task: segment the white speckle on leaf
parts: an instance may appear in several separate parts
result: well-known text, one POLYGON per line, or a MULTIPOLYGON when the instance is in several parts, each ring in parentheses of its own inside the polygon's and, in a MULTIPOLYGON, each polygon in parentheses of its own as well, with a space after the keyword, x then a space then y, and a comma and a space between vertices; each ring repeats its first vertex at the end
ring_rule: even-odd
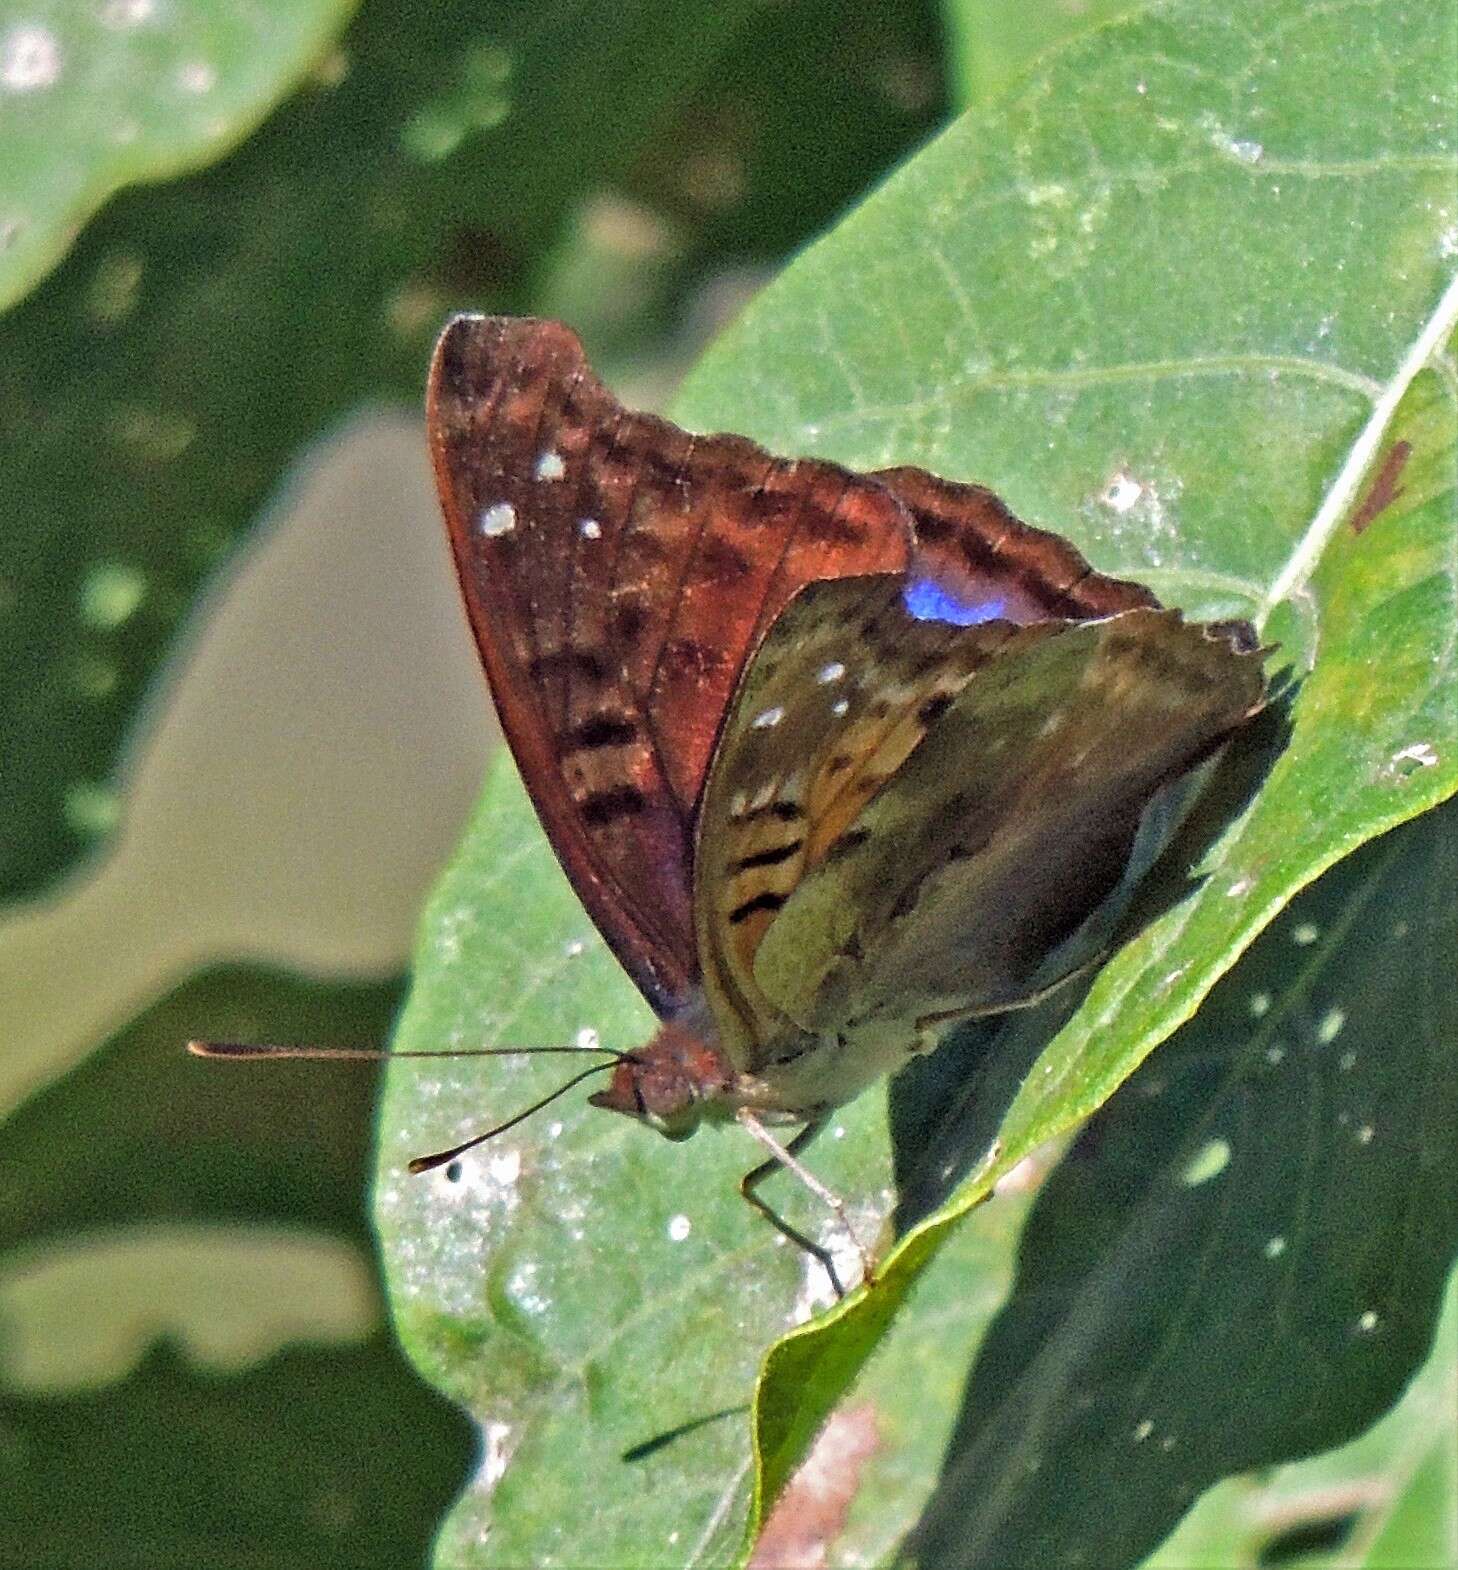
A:
POLYGON ((1248 1009, 1251 1016, 1258 1019, 1264 1017, 1269 1011, 1272 1004, 1271 994, 1262 990, 1252 994, 1249 1000, 1248 1009))
POLYGON ((1142 483, 1122 468, 1110 478, 1100 496, 1100 501, 1114 513, 1123 514, 1133 509, 1144 495, 1145 489, 1142 483))
POLYGON ((1380 1318, 1376 1311, 1369 1309, 1362 1314, 1358 1321, 1358 1329, 1365 1334, 1369 1334, 1376 1330, 1380 1322, 1380 1318))
POLYGON ((42 26, 21 24, 12 28, 0 40, 0 87, 19 94, 53 86, 61 74, 62 57, 60 47, 54 35, 42 26))
POLYGON ((1266 1258, 1273 1260, 1280 1257, 1286 1251, 1287 1243, 1285 1237, 1280 1235, 1273 1235, 1264 1243, 1263 1252, 1266 1258))
POLYGON ((595 1029, 590 1027, 583 1027, 577 1031, 574 1040, 576 1047, 582 1050, 595 1050, 600 1048, 601 1044, 599 1032, 595 1029))
POLYGON ((510 533, 516 526, 516 511, 510 503, 499 502, 484 509, 479 516, 478 527, 481 533, 488 537, 497 537, 510 533))
POLYGON ((1317 941, 1320 935, 1318 927, 1314 923, 1305 922, 1297 924, 1293 929, 1291 936, 1293 943, 1299 946, 1309 946, 1317 941))
POLYGON ((817 681, 822 684, 828 684, 836 682, 842 679, 846 672, 846 667, 837 660, 823 665, 817 674, 817 681))
POLYGON ((1281 1044, 1277 1043, 1267 1048, 1265 1055, 1268 1061, 1273 1065, 1277 1065, 1282 1062, 1285 1056, 1285 1049, 1281 1044))
POLYGON ((1133 1436, 1135 1443, 1141 1443, 1152 1434, 1154 1427, 1152 1420, 1145 1418, 1134 1429, 1133 1436))
POLYGON ((137 25, 150 19, 154 12, 154 0, 106 0, 101 11, 102 24, 114 28, 122 28, 137 25))
POLYGON ((537 1266, 535 1261, 528 1260, 519 1266, 509 1279, 507 1289, 510 1296, 526 1314, 542 1314, 550 1307, 549 1300, 536 1288, 537 1266))
POLYGON ((774 706, 758 713, 752 721, 752 727, 758 729, 774 728, 783 720, 785 711, 782 706, 774 706))
POLYGON ((1400 766, 1410 763, 1415 764, 1420 768, 1428 768, 1436 765, 1439 760, 1436 750, 1427 742, 1411 744, 1392 755, 1392 765, 1400 766))
POLYGON ((585 950, 586 945, 582 940, 574 939, 564 943, 563 950, 565 957, 572 958, 580 956, 585 950))
POLYGON ((194 61, 185 63, 179 67, 177 74, 178 85, 186 92, 199 95, 210 92, 217 83, 217 74, 215 68, 207 62, 194 61))
POLYGON ((692 1226, 690 1218, 681 1213, 673 1216, 669 1221, 667 1227, 667 1232, 669 1239, 676 1242, 685 1240, 690 1234, 692 1226))
POLYGON ((1234 880, 1227 890, 1226 897, 1235 898, 1240 897, 1247 893, 1253 885, 1253 881, 1248 877, 1241 877, 1234 880))
POLYGON ((548 482, 561 480, 566 474, 565 464, 560 454, 550 449, 543 452, 538 458, 534 470, 535 478, 540 481, 548 482))
POLYGON ((601 538, 602 532, 601 524, 594 518, 588 517, 582 519, 578 525, 578 532, 583 539, 596 540, 601 538))
POLYGON ((1363 1124, 1356 1130, 1355 1135, 1357 1143, 1364 1146, 1370 1144, 1375 1136, 1375 1128, 1369 1124, 1363 1124))
POLYGON ((1211 145, 1220 153, 1245 165, 1252 166, 1260 162, 1264 155, 1264 146, 1259 142, 1251 139, 1234 137, 1213 119, 1209 114, 1202 117, 1201 124, 1206 131, 1211 145))
POLYGON ((1334 1041, 1344 1027, 1346 1020, 1345 1011, 1337 1005, 1327 1010, 1317 1027, 1317 1039, 1323 1045, 1327 1045, 1334 1041))
POLYGON ((1338 1060, 1338 1069, 1344 1072, 1349 1071, 1356 1065, 1357 1055, 1353 1050, 1343 1051, 1338 1060))
POLYGON ((563 1131, 564 1126, 561 1121, 555 1120, 548 1125, 547 1132, 548 1138, 554 1140, 558 1138, 563 1131))
POLYGON ((1066 204, 1070 198, 1067 186, 1053 182, 1048 182, 1024 188, 1024 196, 1027 203, 1031 208, 1051 204, 1066 204))
POLYGON ((510 1426, 501 1422, 488 1420, 483 1426, 485 1442, 481 1471, 481 1482, 487 1488, 493 1488, 504 1474, 509 1460, 508 1442, 511 1434, 510 1426))
POLYGON ((519 1150, 512 1149, 491 1155, 486 1164, 487 1170, 493 1183, 503 1190, 509 1190, 515 1185, 520 1175, 521 1167, 521 1156, 519 1150))
POLYGON ((1439 255, 1446 259, 1458 256, 1458 225, 1452 225, 1445 229, 1439 236, 1438 245, 1439 255))
POLYGON ((1217 1137, 1207 1141, 1195 1155, 1187 1162, 1181 1174, 1181 1181, 1188 1187, 1198 1186, 1214 1178, 1226 1168, 1231 1157, 1231 1147, 1225 1139, 1217 1137))

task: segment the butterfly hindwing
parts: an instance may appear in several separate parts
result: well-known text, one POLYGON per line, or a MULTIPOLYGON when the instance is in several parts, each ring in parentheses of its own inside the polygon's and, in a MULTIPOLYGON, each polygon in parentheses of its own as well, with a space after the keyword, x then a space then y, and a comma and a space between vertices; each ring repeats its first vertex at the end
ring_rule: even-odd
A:
POLYGON ((728 1014, 749 1026, 743 1038, 727 1042, 732 1055, 746 1066, 776 1029, 778 1012, 754 982, 755 951, 800 883, 828 857, 871 799, 893 779, 945 707, 1016 629, 1005 621, 967 628, 910 618, 903 609, 904 576, 878 575, 809 585, 786 608, 752 659, 731 708, 704 801, 697 846, 696 912, 706 985, 728 1014))
POLYGON ((553 843, 588 911, 636 982, 661 1014, 692 995, 700 971, 692 918, 692 825, 718 731, 746 660, 784 605, 810 580, 905 569, 911 542, 908 514, 883 485, 830 464, 777 459, 740 436, 695 437, 656 417, 627 411, 590 371, 576 336, 559 324, 522 318, 459 317, 446 327, 432 363, 428 400, 429 441, 466 606, 508 740, 553 843))
POLYGON ((818 868, 799 885, 759 944, 752 969, 763 996, 804 1030, 823 1037, 874 1033, 878 1023, 909 1032, 920 1021, 1009 1007, 1027 996, 1041 961, 1117 884, 1145 806, 1161 785, 1193 767, 1260 706, 1263 690, 1259 653, 1235 632, 1186 623, 1178 612, 1147 609, 1082 624, 1043 624, 1018 631, 966 684, 900 769, 876 794, 818 868))

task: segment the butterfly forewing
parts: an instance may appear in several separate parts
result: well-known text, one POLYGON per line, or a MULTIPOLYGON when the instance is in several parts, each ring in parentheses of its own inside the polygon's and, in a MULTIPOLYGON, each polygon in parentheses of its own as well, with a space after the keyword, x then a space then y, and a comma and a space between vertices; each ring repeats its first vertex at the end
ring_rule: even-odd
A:
POLYGON ((694 437, 658 418, 625 410, 588 368, 578 339, 560 324, 516 318, 460 317, 444 330, 432 367, 428 403, 431 450, 467 608, 505 731, 556 850, 590 913, 628 971, 661 1014, 690 997, 700 970, 692 918, 693 822, 719 727, 747 659, 784 605, 809 580, 906 569, 911 542, 908 515, 885 486, 829 464, 778 460, 742 437, 694 437))

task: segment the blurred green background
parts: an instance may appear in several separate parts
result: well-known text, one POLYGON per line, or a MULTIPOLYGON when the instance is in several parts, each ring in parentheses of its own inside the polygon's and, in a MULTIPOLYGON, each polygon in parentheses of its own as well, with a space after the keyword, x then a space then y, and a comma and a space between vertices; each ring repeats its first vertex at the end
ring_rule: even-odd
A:
MULTIPOLYGON (((361 1068, 212 1069, 180 1055, 187 1037, 384 1044, 399 1008, 419 908, 464 827, 493 738, 487 700, 455 600, 425 465, 418 409, 428 350, 445 315, 469 307, 566 317, 626 402, 661 406, 703 346, 777 270, 965 108, 995 104, 1031 67, 1113 16, 1152 9, 1093 0, 777 0, 469 3, 465 0, 0 0, 0 883, 0 1142, 0 1566, 398 1566, 423 1562, 449 1504, 484 1463, 479 1430, 411 1370, 387 1324, 368 1210, 375 1081, 361 1068)), ((1237 1562, 1339 1564, 1371 1498, 1343 1482, 1285 1476, 1222 1484, 1248 1493, 1187 1523, 1188 1564, 1237 1562)), ((1454 1358, 1441 1343, 1418 1416, 1360 1465, 1443 1492, 1452 1457, 1415 1449, 1412 1433, 1441 1427, 1454 1358)), ((1012 1269, 1017 1210, 965 1247, 999 1292, 1012 1269)))

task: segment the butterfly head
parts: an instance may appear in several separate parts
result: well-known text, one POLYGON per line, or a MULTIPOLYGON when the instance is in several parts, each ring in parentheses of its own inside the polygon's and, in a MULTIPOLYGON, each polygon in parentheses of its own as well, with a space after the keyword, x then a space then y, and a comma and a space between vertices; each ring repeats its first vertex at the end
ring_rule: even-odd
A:
POLYGON ((669 1020, 645 1047, 625 1056, 615 1068, 608 1088, 589 1097, 591 1105, 626 1114, 650 1125, 667 1138, 678 1140, 690 1136, 715 1103, 721 1104, 732 1076, 721 1052, 698 1030, 685 1023, 669 1020))

